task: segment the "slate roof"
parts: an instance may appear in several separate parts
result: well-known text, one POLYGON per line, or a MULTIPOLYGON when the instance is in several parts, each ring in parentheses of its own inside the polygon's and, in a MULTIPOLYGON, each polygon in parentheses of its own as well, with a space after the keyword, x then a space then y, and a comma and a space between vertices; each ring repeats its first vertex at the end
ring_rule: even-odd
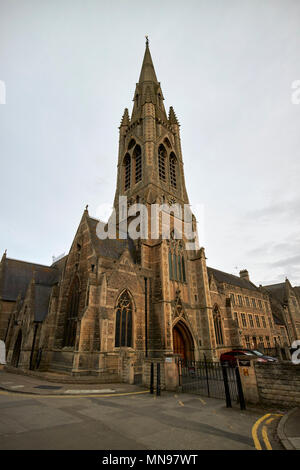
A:
POLYGON ((37 283, 34 287, 34 311, 35 321, 40 322, 42 322, 45 318, 48 312, 49 303, 52 287, 53 286, 49 286, 38 284, 37 283))
POLYGON ((271 296, 276 298, 281 304, 284 304, 286 301, 286 284, 284 283, 280 283, 272 285, 264 286, 263 286, 268 292, 271 296))
POLYGON ((246 280, 234 275, 209 267, 207 267, 207 269, 209 277, 213 276, 217 282, 221 283, 225 283, 231 285, 246 289, 258 291, 259 290, 257 286, 250 281, 246 280))
POLYGON ((4 270, 0 290, 0 295, 3 300, 15 301, 20 293, 22 298, 24 298, 27 288, 34 275, 37 284, 41 284, 51 286, 58 282, 60 274, 59 268, 51 267, 8 258, 3 260, 4 266, 4 270))
POLYGON ((87 218, 90 229, 92 241, 94 247, 97 255, 102 256, 108 258, 117 260, 127 248, 131 254, 134 261, 136 260, 136 252, 134 242, 130 238, 124 239, 110 239, 100 240, 97 235, 96 230, 99 220, 89 217, 87 218))

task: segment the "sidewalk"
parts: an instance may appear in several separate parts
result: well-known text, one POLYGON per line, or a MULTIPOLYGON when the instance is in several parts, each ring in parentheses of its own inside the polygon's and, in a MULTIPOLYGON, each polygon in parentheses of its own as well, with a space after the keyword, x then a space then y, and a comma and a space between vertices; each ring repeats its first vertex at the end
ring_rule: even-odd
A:
POLYGON ((97 377, 93 378, 95 379, 94 383, 89 383, 84 382, 78 383, 63 383, 63 376, 61 383, 56 381, 48 381, 41 378, 7 372, 4 370, 0 370, 0 391, 3 390, 7 392, 15 393, 41 395, 82 395, 113 394, 133 393, 142 392, 146 390, 140 386, 121 383, 97 383, 97 377))
POLYGON ((300 450, 300 408, 294 408, 282 417, 279 423, 277 431, 278 432, 278 436, 282 444, 286 450, 300 450))

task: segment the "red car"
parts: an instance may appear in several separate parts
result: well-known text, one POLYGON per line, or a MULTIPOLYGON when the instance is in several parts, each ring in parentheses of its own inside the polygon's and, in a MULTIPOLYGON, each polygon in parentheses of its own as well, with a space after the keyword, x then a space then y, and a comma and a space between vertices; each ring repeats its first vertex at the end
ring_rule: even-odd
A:
POLYGON ((237 365, 237 357, 243 360, 246 360, 255 359, 260 362, 268 362, 259 358, 257 360, 257 356, 249 351, 241 349, 237 349, 235 350, 229 351, 225 353, 221 354, 220 359, 221 364, 227 364, 232 367, 237 365))

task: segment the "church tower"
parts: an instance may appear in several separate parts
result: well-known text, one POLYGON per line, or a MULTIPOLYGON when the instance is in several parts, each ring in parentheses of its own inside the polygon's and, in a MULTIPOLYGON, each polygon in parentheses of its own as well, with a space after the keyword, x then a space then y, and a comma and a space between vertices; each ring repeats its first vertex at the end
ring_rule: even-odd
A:
MULTIPOLYGON (((120 196, 127 196, 127 207, 140 202, 148 207, 148 233, 149 235, 151 205, 155 204, 171 206, 177 204, 184 210, 184 205, 189 205, 185 182, 180 134, 180 125, 172 106, 166 114, 163 92, 155 71, 147 39, 144 57, 138 83, 136 85, 131 116, 126 107, 120 125, 117 186, 114 203, 118 220, 122 220, 118 205, 120 196)), ((212 312, 204 250, 186 250, 186 239, 176 239, 173 229, 176 221, 176 215, 171 213, 171 235, 168 240, 162 238, 162 223, 159 227, 159 238, 155 240, 149 236, 140 239, 136 244, 139 262, 143 268, 152 270, 153 276, 148 279, 150 300, 149 329, 149 352, 154 356, 174 353, 192 359, 201 357, 204 353, 209 357, 214 339, 212 312)), ((193 216, 193 228, 196 232, 196 221, 193 216)))
POLYGON ((164 99, 161 86, 157 79, 150 52, 148 39, 147 39, 145 52, 139 79, 137 83, 133 99, 133 109, 130 117, 126 107, 120 125, 118 168, 117 186, 114 206, 117 208, 119 195, 127 196, 129 203, 140 202, 147 204, 167 202, 165 203, 177 202, 184 205, 189 203, 185 185, 180 136, 179 124, 173 108, 171 107, 167 116, 164 104, 164 99))

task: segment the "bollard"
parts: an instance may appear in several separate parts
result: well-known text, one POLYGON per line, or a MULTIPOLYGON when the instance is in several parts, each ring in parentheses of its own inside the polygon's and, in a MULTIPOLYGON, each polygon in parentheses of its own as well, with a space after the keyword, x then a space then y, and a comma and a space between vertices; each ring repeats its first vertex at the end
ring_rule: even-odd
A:
POLYGON ((223 363, 222 365, 222 369, 224 385, 226 400, 226 407, 232 407, 231 400, 230 392, 229 388, 228 379, 228 375, 226 366, 223 363))
POLYGON ((235 369, 237 386, 239 399, 240 405, 240 409, 245 411, 246 407, 241 381, 239 369, 238 365, 235 369))
POLYGON ((150 394, 153 394, 154 392, 154 365, 151 361, 150 370, 150 394))
POLYGON ((160 378, 160 363, 157 363, 157 380, 156 395, 159 396, 161 395, 161 391, 160 378))

